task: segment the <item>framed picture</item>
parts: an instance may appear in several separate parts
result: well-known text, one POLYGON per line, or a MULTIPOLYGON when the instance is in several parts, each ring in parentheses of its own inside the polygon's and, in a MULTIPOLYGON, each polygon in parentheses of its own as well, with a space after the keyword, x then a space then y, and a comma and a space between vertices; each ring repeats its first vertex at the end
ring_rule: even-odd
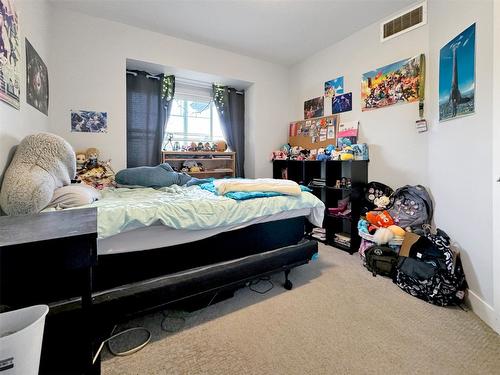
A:
POLYGON ((476 24, 473 24, 440 49, 439 80, 439 120, 444 121, 472 114, 475 112, 475 36, 476 24))
POLYGON ((344 78, 343 76, 327 81, 324 85, 325 97, 333 98, 337 95, 345 93, 344 92, 344 78))
POLYGON ((318 117, 322 117, 324 114, 324 98, 323 96, 308 100, 304 102, 304 119, 308 119, 318 117))
POLYGON ((394 63, 363 74, 361 86, 361 95, 362 111, 367 111, 398 104, 411 103, 419 100, 420 76, 420 55, 415 57, 399 61, 394 63))
POLYGON ((99 133, 107 133, 107 113, 103 112, 87 111, 80 110, 76 111, 71 111, 71 132, 99 133))
POLYGON ((335 114, 351 111, 352 109, 352 93, 345 93, 347 94, 343 94, 335 96, 336 97, 332 99, 332 113, 335 114))
POLYGON ((20 109, 20 76, 19 71, 21 56, 20 50, 19 29, 19 22, 18 15, 11 0, 0 0, 0 84, 0 100, 4 101, 16 109, 20 109))
POLYGON ((49 97, 49 90, 48 71, 45 64, 31 44, 27 39, 25 39, 26 51, 26 69, 27 73, 26 86, 26 102, 46 115, 48 115, 49 97))

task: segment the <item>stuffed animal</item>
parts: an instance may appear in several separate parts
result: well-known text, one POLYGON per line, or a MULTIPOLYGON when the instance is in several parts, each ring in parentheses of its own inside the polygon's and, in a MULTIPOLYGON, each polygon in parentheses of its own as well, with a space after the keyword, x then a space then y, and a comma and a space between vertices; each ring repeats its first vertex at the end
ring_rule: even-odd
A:
POLYGON ((320 161, 327 160, 328 160, 329 157, 325 154, 325 149, 323 148, 319 148, 316 156, 316 160, 320 161))
POLYGON ((225 141, 224 140, 220 140, 216 142, 215 143, 216 147, 216 151, 220 152, 224 152, 226 151, 228 147, 225 141))
POLYGON ((392 225, 387 228, 392 231, 395 237, 404 238, 406 233, 406 231, 402 228, 396 225, 392 225))
POLYGON ((391 230, 387 228, 382 227, 377 229, 373 237, 375 243, 380 246, 381 245, 386 244, 394 238, 394 234, 391 230))
POLYGON ((288 158, 287 154, 280 150, 278 151, 273 151, 270 158, 272 162, 272 160, 285 160, 288 158))
POLYGON ((332 153, 335 149, 335 147, 331 144, 330 144, 325 147, 325 154, 329 157, 330 157, 332 153))
POLYGON ((345 161, 354 159, 354 154, 353 150, 351 146, 344 146, 342 150, 340 156, 340 160, 345 161))
POLYGON ((384 210, 385 211, 379 212, 381 211, 371 211, 366 214, 366 220, 371 224, 375 225, 379 227, 388 227, 395 224, 393 219, 388 212, 384 210))
POLYGON ((357 227, 359 232, 365 233, 369 233, 368 226, 369 222, 364 219, 359 219, 357 227))

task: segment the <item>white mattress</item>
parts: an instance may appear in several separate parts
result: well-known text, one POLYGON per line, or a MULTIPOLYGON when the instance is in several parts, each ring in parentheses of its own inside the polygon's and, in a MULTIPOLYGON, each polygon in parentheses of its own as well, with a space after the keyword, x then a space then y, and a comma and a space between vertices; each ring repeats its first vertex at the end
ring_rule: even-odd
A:
POLYGON ((98 239, 98 255, 106 255, 147 250, 177 245, 184 243, 192 242, 213 236, 217 234, 242 228, 255 224, 292 218, 302 216, 307 216, 311 214, 311 208, 298 209, 285 211, 272 215, 259 217, 244 223, 233 225, 201 230, 193 230, 175 229, 159 224, 140 228, 120 233, 116 235, 102 239, 98 239))

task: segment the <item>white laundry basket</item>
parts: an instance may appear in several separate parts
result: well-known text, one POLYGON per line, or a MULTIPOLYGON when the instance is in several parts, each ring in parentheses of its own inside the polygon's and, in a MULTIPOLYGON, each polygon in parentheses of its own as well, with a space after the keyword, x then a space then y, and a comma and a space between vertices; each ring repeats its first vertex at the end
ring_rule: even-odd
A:
POLYGON ((34 375, 38 374, 42 343, 45 320, 46 315, 50 309, 45 305, 36 305, 33 306, 0 314, 0 373, 3 375, 34 375))

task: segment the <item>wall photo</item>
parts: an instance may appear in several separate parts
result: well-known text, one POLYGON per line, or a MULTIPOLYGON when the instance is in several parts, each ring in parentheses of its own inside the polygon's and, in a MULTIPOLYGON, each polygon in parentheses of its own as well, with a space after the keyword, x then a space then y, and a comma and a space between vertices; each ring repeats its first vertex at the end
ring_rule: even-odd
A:
POLYGON ((323 96, 308 100, 304 102, 304 119, 308 119, 318 117, 322 117, 324 114, 324 98, 323 96))
POLYGON ((361 86, 361 95, 362 111, 367 111, 397 104, 411 103, 419 100, 420 74, 420 55, 415 57, 399 61, 394 63, 363 74, 361 86))
POLYGON ((0 0, 0 99, 17 109, 20 109, 20 77, 19 70, 21 55, 20 57, 19 34, 19 22, 18 15, 14 7, 12 0, 0 0))
POLYGON ((343 76, 332 80, 327 81, 324 85, 325 97, 333 98, 337 95, 345 93, 344 92, 344 78, 343 76))
POLYGON ((46 115, 48 115, 49 99, 49 92, 48 71, 45 64, 31 44, 27 39, 25 39, 26 51, 26 68, 27 72, 26 85, 26 102, 46 115))
POLYGON ((101 133, 107 133, 107 112, 103 112, 87 111, 80 110, 76 111, 71 111, 71 132, 101 133))
POLYGON ((473 24, 443 47, 440 51, 439 76, 439 120, 443 121, 472 114, 475 112, 475 36, 476 24, 473 24))
POLYGON ((336 97, 332 99, 332 113, 335 114, 340 113, 347 112, 352 110, 352 93, 348 93, 344 94, 338 95, 336 97))

